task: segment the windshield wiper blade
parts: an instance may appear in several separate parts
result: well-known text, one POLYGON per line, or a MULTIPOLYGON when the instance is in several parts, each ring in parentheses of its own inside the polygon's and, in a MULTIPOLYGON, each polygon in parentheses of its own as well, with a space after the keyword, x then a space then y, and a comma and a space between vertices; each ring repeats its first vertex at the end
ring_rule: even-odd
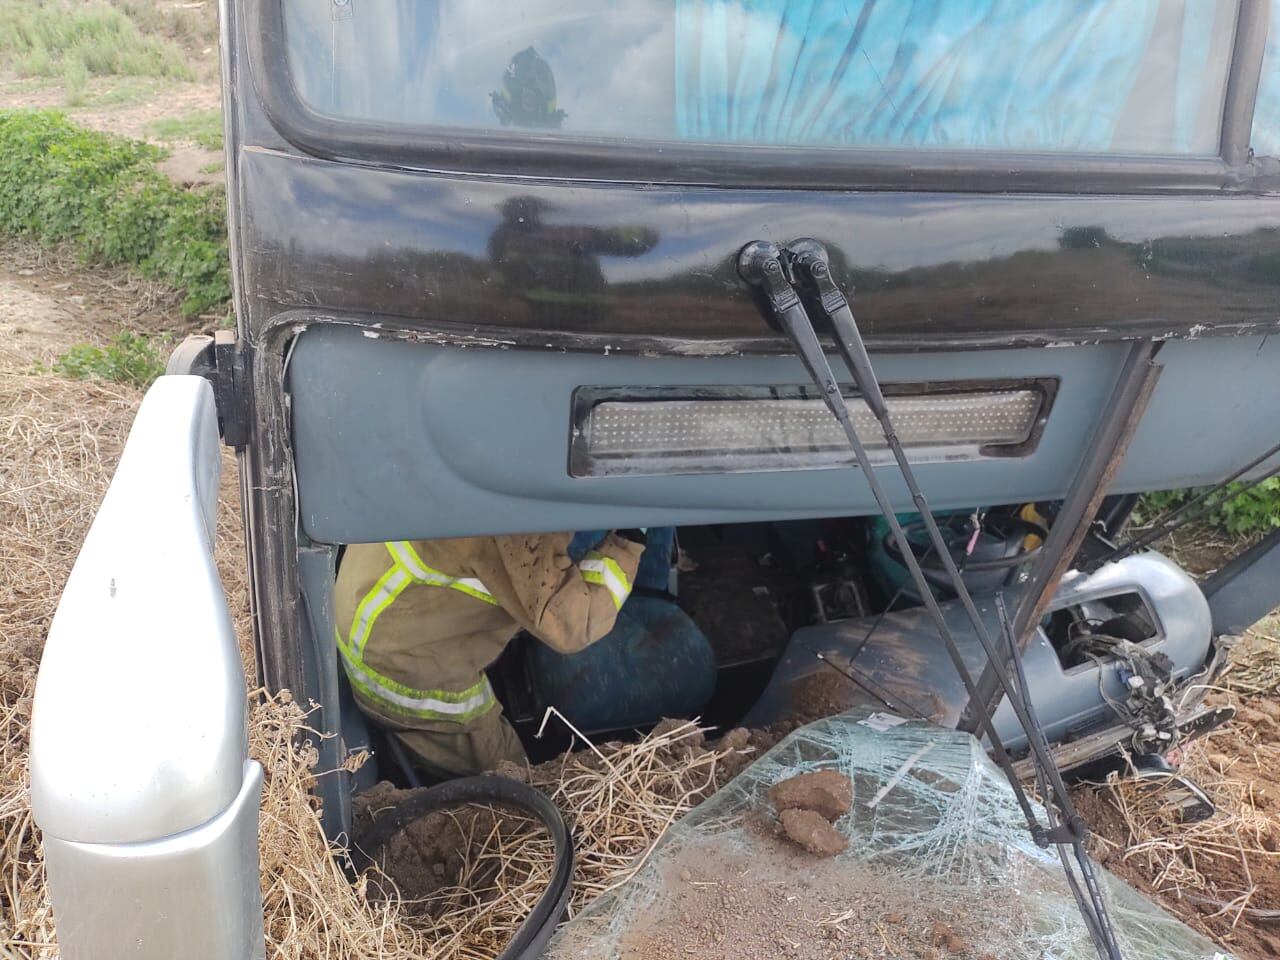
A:
MULTIPOLYGON (((791 341, 830 412, 839 422, 880 511, 901 551, 902 559, 972 703, 980 701, 977 684, 964 661, 959 648, 853 424, 849 408, 794 283, 797 273, 810 282, 823 311, 835 329, 837 345, 861 397, 878 421, 933 545, 975 630, 992 670, 1025 734, 1047 802, 1057 807, 1058 823, 1052 817, 1048 828, 1041 824, 1012 765, 1011 757, 996 729, 992 710, 982 710, 979 719, 995 760, 1005 774, 1036 842, 1042 846, 1057 844, 1070 887, 1097 952, 1105 960, 1123 960, 1094 868, 1083 845, 1088 832, 1050 755, 1047 741, 1016 680, 1004 668, 1005 655, 995 646, 953 560, 899 440, 848 301, 831 278, 826 250, 815 240, 799 240, 784 249, 764 240, 749 244, 740 252, 738 268, 744 280, 761 291, 771 312, 791 341), (1066 855, 1065 846, 1071 847, 1086 889, 1081 890, 1066 855)), ((1019 667, 1017 643, 1007 625, 1005 631, 1015 668, 1019 667)))

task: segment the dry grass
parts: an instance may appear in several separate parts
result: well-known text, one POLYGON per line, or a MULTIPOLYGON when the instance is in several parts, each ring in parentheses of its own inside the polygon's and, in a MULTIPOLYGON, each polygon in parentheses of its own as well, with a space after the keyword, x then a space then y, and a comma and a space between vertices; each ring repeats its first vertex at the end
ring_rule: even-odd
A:
MULTIPOLYGON (((310 745, 294 735, 305 728, 305 713, 286 698, 263 702, 253 712, 251 750, 266 768, 260 849, 269 957, 298 959, 374 957, 390 960, 487 960, 499 954, 547 886, 555 851, 542 826, 521 814, 490 808, 453 811, 466 855, 457 881, 423 900, 400 901, 388 876, 370 873, 352 885, 328 847, 307 792, 316 755, 310 745)), ((730 747, 705 749, 696 723, 663 726, 638 744, 612 744, 535 768, 531 781, 550 795, 569 820, 576 845, 572 913, 631 877, 670 825, 718 786, 740 763, 725 766, 726 758, 742 755, 730 747)))
POLYGON ((1246 639, 1240 661, 1234 665, 1227 681, 1232 692, 1246 698, 1259 697, 1273 699, 1280 698, 1280 625, 1280 618, 1272 617, 1256 626, 1246 639))
POLYGON ((1274 698, 1280 676, 1280 647, 1275 640, 1257 632, 1236 651, 1237 661, 1227 678, 1231 696, 1238 701, 1237 721, 1182 750, 1180 772, 1203 788, 1218 808, 1214 816, 1198 823, 1182 823, 1163 791, 1132 779, 1114 778, 1090 797, 1087 813, 1094 827, 1100 858, 1111 868, 1189 923, 1244 957, 1272 956, 1280 945, 1280 890, 1280 708, 1274 698))
POLYGON ((0 866, 4 869, 0 891, 0 923, 12 929, 0 929, 0 948, 6 956, 38 956, 38 945, 52 942, 53 930, 44 887, 43 865, 27 799, 27 750, 32 696, 38 661, 54 605, 97 506, 103 496, 140 395, 135 390, 114 385, 31 376, 0 368, 0 608, 3 612, 3 633, 0 637, 0 790, 0 866))
MULTIPOLYGON (((27 758, 31 703, 39 657, 54 607, 118 459, 141 394, 132 388, 92 381, 68 381, 0 361, 0 603, 4 620, 0 648, 0 912, 0 957, 30 959, 57 955, 39 843, 29 808, 27 758)), ((533 824, 509 813, 490 818, 487 833, 470 838, 471 855, 456 886, 440 892, 434 903, 404 904, 385 896, 386 883, 350 882, 326 843, 310 793, 316 754, 304 711, 286 696, 270 699, 258 693, 251 698, 251 752, 266 770, 259 845, 269 958, 482 958, 496 954, 542 892, 553 860, 548 838, 533 824)), ((723 760, 732 750, 705 750, 695 724, 663 728, 642 743, 609 745, 535 769, 534 783, 550 793, 572 823, 577 845, 574 908, 628 878, 669 825, 727 776, 723 760)), ((248 637, 245 567, 235 497, 233 460, 226 458, 217 557, 243 645, 248 637)))

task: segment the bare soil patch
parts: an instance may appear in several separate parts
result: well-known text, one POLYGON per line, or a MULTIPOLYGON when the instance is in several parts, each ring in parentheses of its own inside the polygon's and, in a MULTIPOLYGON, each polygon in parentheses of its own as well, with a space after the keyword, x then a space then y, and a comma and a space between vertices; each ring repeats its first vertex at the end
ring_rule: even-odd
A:
POLYGON ((175 343, 189 334, 213 332, 217 325, 206 318, 185 318, 180 311, 181 295, 161 284, 145 280, 126 268, 87 267, 71 251, 46 249, 32 243, 6 238, 0 252, 0 302, 9 307, 0 316, 3 331, 13 340, 0 341, 0 351, 8 355, 10 362, 29 370, 34 363, 47 363, 76 342, 104 343, 121 330, 171 337, 175 343))
POLYGON ((885 884, 883 876, 845 862, 821 862, 789 845, 780 842, 746 857, 708 844, 691 848, 671 863, 662 876, 668 903, 648 912, 640 926, 623 935, 619 951, 623 960, 721 960, 728 955, 741 960, 829 960, 833 958, 910 957, 933 960, 955 957, 987 960, 1000 940, 1000 929, 981 920, 993 913, 953 886, 935 888, 925 881, 906 891, 885 884))

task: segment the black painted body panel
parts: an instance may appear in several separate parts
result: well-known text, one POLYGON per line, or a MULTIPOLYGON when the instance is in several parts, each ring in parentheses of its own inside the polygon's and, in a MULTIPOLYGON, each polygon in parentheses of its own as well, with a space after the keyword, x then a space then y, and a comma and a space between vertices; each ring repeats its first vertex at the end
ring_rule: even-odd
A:
POLYGON ((1013 344, 1263 332, 1280 326, 1280 196, 1077 196, 826 192, 503 180, 355 166, 252 149, 241 156, 244 278, 256 323, 287 307, 369 314, 429 327, 493 328, 538 339, 541 332, 619 337, 614 349, 636 348, 639 338, 673 338, 694 343, 656 348, 683 352, 722 352, 708 343, 772 336, 734 269, 735 254, 748 240, 813 236, 827 243, 837 280, 856 291, 855 310, 871 344, 918 350, 962 344, 1013 344))

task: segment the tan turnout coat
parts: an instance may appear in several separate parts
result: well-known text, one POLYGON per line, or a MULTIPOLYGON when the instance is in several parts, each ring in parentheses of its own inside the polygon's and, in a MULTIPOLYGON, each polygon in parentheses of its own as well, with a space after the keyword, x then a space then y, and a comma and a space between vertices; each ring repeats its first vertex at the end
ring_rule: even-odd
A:
POLYGON ((569 533, 357 544, 347 548, 336 583, 335 608, 340 656, 361 706, 385 725, 402 732, 401 738, 424 765, 443 774, 479 772, 498 760, 522 757, 517 740, 500 716, 499 706, 483 673, 521 628, 562 653, 577 652, 609 633, 631 588, 643 547, 611 533, 577 565, 568 558, 569 533))

